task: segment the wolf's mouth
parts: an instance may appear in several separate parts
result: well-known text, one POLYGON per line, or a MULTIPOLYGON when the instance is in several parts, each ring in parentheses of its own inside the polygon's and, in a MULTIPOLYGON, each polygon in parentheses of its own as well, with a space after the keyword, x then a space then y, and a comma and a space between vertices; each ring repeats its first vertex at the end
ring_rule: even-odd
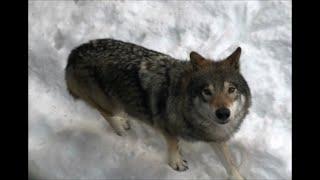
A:
POLYGON ((218 123, 222 125, 226 124, 231 120, 229 118, 224 120, 218 119, 216 120, 218 123))

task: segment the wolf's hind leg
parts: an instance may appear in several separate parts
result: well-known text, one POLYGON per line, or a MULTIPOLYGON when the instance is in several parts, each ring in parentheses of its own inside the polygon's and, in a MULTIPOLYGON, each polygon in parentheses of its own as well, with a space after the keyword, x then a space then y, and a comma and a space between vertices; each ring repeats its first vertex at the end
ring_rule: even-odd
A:
POLYGON ((175 170, 180 171, 184 171, 188 169, 188 165, 186 160, 183 159, 180 151, 180 147, 179 146, 177 137, 171 136, 167 134, 164 134, 165 139, 166 139, 168 151, 168 161, 170 166, 175 170))
POLYGON ((109 124, 113 129, 115 131, 117 135, 121 136, 125 136, 126 134, 126 130, 130 129, 130 126, 128 121, 127 118, 126 118, 119 116, 115 116, 111 113, 107 111, 100 109, 99 110, 103 117, 107 120, 109 124))
POLYGON ((127 117, 125 113, 121 113, 115 106, 113 108, 112 106, 111 99, 109 103, 108 102, 108 98, 104 96, 104 97, 105 98, 100 97, 98 102, 98 100, 94 101, 96 102, 96 107, 101 114, 104 118, 106 120, 107 120, 109 124, 113 129, 119 136, 125 136, 126 134, 126 130, 128 130, 130 129, 130 125, 127 117), (107 99, 103 101, 104 98, 107 99))
POLYGON ((91 92, 95 92, 90 94, 90 95, 93 100, 95 104, 95 106, 104 118, 104 119, 108 121, 109 124, 113 129, 119 136, 125 136, 126 134, 126 130, 130 129, 130 127, 127 116, 125 118, 126 113, 121 113, 121 111, 117 104, 112 97, 109 96, 104 93, 99 87, 92 85, 91 88, 91 92))
POLYGON ((125 135, 125 130, 129 129, 130 127, 128 120, 125 118, 118 117, 119 112, 119 108, 112 97, 108 96, 99 86, 97 81, 92 77, 88 71, 84 70, 76 70, 71 67, 67 69, 66 74, 67 87, 72 96, 76 98, 80 98, 90 105, 98 110, 104 118, 108 121, 110 125, 115 131, 119 136, 125 135))
POLYGON ((122 118, 118 116, 118 114, 113 111, 111 110, 113 109, 103 108, 97 103, 99 102, 94 101, 90 98, 88 97, 84 97, 85 101, 99 111, 100 113, 109 124, 118 136, 125 136, 126 134, 126 129, 127 131, 130 127, 128 122, 127 119, 122 118))
POLYGON ((116 105, 112 100, 112 99, 104 94, 101 90, 101 89, 94 85, 91 85, 91 86, 90 93, 82 93, 83 95, 83 99, 92 106, 97 109, 100 113, 113 129, 119 136, 123 136, 126 135, 126 130, 130 129, 130 126, 127 118, 119 116, 121 114, 118 107, 116 105))

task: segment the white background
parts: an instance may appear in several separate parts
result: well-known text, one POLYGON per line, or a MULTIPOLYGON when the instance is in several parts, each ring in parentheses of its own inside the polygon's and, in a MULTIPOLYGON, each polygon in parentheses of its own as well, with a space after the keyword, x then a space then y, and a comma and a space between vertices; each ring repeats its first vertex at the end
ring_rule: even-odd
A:
POLYGON ((175 172, 166 163, 166 149, 164 139, 148 127, 132 122, 132 129, 127 137, 120 137, 113 133, 110 127, 100 114, 81 101, 74 101, 67 92, 64 80, 64 70, 68 54, 72 48, 92 39, 101 38, 112 38, 135 43, 165 53, 182 60, 187 60, 191 50, 196 51, 208 58, 219 59, 226 57, 238 46, 242 47, 241 69, 251 88, 253 99, 253 105, 239 132, 230 142, 233 154, 239 163, 243 161, 239 171, 248 179, 291 179, 291 128, 291 41, 291 1, 172 1, 168 2, 146 1, 105 1, 101 2, 77 1, 29 1, 29 129, 29 171, 35 176, 40 178, 63 179, 67 178, 78 179, 134 178, 139 179, 159 178, 164 179, 203 179, 226 178, 226 172, 208 144, 182 142, 183 153, 189 164, 189 170, 185 172, 175 172))

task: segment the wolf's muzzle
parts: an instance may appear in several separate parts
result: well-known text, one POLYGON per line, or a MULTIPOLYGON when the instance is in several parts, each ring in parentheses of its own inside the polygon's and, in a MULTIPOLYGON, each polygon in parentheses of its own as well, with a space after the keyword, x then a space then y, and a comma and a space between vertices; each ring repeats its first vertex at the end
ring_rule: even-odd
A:
POLYGON ((215 113, 217 118, 218 118, 218 123, 223 124, 227 123, 229 121, 228 117, 229 119, 230 114, 230 110, 227 108, 224 107, 217 109, 215 113))

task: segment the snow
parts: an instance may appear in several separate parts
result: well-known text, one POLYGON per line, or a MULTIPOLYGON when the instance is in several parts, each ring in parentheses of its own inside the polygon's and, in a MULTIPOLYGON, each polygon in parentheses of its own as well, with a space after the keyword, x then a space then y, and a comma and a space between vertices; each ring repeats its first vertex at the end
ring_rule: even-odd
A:
POLYGON ((291 42, 291 1, 124 1, 29 1, 29 62, 28 66, 29 74, 29 171, 34 177, 45 179, 195 179, 227 178, 226 173, 218 158, 209 145, 201 142, 191 143, 182 141, 183 153, 189 164, 189 170, 185 172, 176 172, 166 164, 166 149, 164 139, 148 127, 132 120, 132 129, 127 137, 120 137, 113 133, 110 127, 100 114, 81 101, 74 101, 67 92, 64 80, 64 70, 68 54, 72 48, 91 39, 102 38, 113 38, 138 44, 184 60, 188 59, 188 54, 193 50, 207 57, 218 59, 226 57, 238 46, 242 47, 241 69, 251 88, 253 99, 253 105, 239 132, 229 143, 238 164, 242 162, 240 173, 248 179, 291 179, 292 150, 291 135, 292 123, 291 106, 291 42))

